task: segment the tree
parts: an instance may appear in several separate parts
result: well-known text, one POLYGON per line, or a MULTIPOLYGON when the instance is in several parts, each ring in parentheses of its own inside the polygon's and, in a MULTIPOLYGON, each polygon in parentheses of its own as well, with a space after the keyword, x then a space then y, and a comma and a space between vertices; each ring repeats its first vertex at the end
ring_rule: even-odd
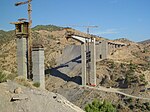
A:
POLYGON ((85 111, 88 112, 116 112, 116 108, 109 102, 105 100, 104 101, 100 101, 96 99, 91 103, 93 104, 87 104, 85 107, 85 111))

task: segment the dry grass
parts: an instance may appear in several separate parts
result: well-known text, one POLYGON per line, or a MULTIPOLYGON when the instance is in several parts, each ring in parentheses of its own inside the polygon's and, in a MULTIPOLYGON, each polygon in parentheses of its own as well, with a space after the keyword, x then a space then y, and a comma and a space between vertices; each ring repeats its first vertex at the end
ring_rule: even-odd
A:
POLYGON ((15 80, 18 84, 22 85, 27 87, 34 88, 32 84, 32 82, 31 82, 24 77, 20 76, 18 77, 16 77, 15 80))

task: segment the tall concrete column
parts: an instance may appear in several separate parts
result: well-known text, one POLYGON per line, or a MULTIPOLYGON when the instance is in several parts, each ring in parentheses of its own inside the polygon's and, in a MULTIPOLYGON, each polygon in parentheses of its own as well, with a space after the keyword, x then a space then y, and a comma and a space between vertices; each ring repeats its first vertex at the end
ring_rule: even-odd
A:
POLYGON ((93 42, 92 41, 90 47, 91 47, 90 51, 91 49, 91 60, 90 73, 90 82, 91 86, 96 86, 96 48, 95 43, 95 39, 94 37, 93 42))
POLYGON ((39 82, 40 83, 40 87, 41 89, 45 89, 45 81, 44 66, 44 48, 40 46, 41 47, 37 46, 39 47, 33 47, 32 50, 32 56, 33 70, 33 81, 34 83, 39 82))
POLYGON ((81 46, 81 60, 82 64, 81 62, 82 66, 82 85, 86 85, 86 46, 84 42, 81 46))
POLYGON ((18 75, 21 76, 25 76, 23 77, 27 78, 27 38, 26 38, 22 36, 21 37, 17 37, 17 61, 18 75))
POLYGON ((108 55, 108 43, 105 39, 104 41, 103 39, 101 47, 102 55, 102 59, 107 59, 108 55))
POLYGON ((96 61, 98 61, 102 59, 101 54, 101 43, 96 43, 96 61))

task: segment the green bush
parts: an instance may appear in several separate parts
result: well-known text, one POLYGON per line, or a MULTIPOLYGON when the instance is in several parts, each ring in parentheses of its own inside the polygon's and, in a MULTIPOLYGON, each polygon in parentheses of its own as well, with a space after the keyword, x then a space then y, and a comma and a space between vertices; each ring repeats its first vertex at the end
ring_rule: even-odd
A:
POLYGON ((132 61, 130 61, 129 68, 130 66, 130 71, 134 71, 137 67, 137 65, 132 63, 132 61))
POLYGON ((6 82, 7 78, 7 75, 1 72, 0 73, 0 83, 5 82, 6 82))
POLYGON ((38 87, 40 87, 40 83, 39 82, 35 82, 34 84, 33 82, 33 86, 38 87))
POLYGON ((143 84, 146 86, 148 83, 145 78, 145 75, 143 74, 139 76, 139 79, 142 85, 143 84))
POLYGON ((115 68, 115 64, 113 60, 111 63, 110 61, 110 68, 113 69, 115 68))
POLYGON ((116 108, 109 102, 104 100, 103 102, 100 101, 96 99, 96 100, 93 101, 92 104, 89 104, 85 106, 85 111, 88 112, 116 112, 116 108))
POLYGON ((141 82, 144 82, 145 80, 145 75, 143 74, 139 76, 141 82))

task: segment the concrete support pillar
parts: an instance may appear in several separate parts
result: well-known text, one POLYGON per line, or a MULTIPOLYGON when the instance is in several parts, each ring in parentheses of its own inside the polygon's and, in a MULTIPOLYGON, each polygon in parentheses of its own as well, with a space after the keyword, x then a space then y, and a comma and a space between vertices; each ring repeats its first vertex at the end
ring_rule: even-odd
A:
POLYGON ((84 42, 81 46, 81 55, 82 69, 82 85, 86 85, 86 44, 84 42))
POLYGON ((106 59, 108 55, 108 43, 105 39, 104 41, 103 39, 101 47, 102 55, 102 59, 106 59))
POLYGON ((27 78, 27 38, 25 38, 22 36, 23 37, 18 37, 17 40, 17 61, 18 75, 21 76, 25 76, 23 77, 27 78))
POLYGON ((101 43, 97 43, 96 46, 96 61, 98 61, 102 59, 101 52, 101 43))
POLYGON ((45 89, 45 81, 44 66, 44 49, 45 48, 41 47, 37 46, 39 47, 33 47, 32 50, 32 56, 33 70, 33 82, 35 83, 39 82, 37 83, 40 83, 40 87, 41 89, 45 89))
POLYGON ((91 47, 90 45, 91 49, 91 60, 90 73, 90 85, 92 86, 96 86, 96 48, 95 43, 95 39, 94 37, 93 42, 91 42, 91 47))

